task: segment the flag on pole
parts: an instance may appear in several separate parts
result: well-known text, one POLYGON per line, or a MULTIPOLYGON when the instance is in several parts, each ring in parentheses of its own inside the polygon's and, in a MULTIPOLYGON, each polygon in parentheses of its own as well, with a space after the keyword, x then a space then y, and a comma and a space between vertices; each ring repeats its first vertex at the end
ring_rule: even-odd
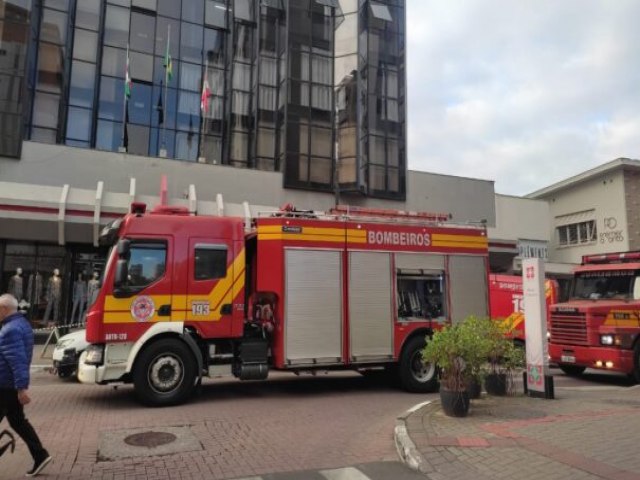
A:
POLYGON ((205 72, 202 89, 201 98, 201 110, 204 115, 206 115, 208 111, 209 101, 208 101, 211 94, 207 78, 206 72, 205 72))
POLYGON ((166 50, 163 65, 165 69, 166 82, 171 81, 173 75, 172 68, 172 59, 170 53, 170 24, 168 27, 167 39, 166 50))
POLYGON ((124 150, 128 149, 129 140, 128 133, 128 128, 127 126, 129 121, 128 106, 129 105, 125 106, 125 117, 124 126, 123 143, 123 147, 126 149, 124 150))
POLYGON ((127 46, 126 62, 125 75, 125 82, 124 89, 125 99, 129 99, 131 95, 132 85, 132 80, 130 72, 129 46, 127 46))
POLYGON ((158 111, 158 125, 162 125, 164 122, 164 115, 163 102, 162 81, 161 79, 160 86, 160 92, 156 108, 158 111))

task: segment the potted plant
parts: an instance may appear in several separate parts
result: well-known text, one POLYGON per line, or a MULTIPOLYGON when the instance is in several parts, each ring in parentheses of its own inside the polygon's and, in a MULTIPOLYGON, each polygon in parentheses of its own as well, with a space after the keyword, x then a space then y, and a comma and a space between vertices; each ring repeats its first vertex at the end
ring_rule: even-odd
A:
POLYGON ((467 386, 467 390, 471 399, 475 399, 480 398, 482 383, 487 371, 487 361, 490 353, 491 345, 488 334, 493 327, 492 322, 489 318, 482 318, 474 316, 468 316, 461 325, 460 323, 461 334, 465 344, 466 380, 467 386))
POLYGON ((509 336, 510 326, 489 320, 490 324, 486 332, 486 336, 489 346, 489 372, 486 376, 485 381, 485 388, 490 395, 502 396, 507 394, 509 384, 513 384, 512 379, 513 371, 524 366, 524 356, 523 349, 515 345, 513 341, 509 336))
POLYGON ((459 325, 450 325, 433 334, 423 350, 422 355, 424 361, 437 364, 439 368, 441 404, 445 413, 450 416, 463 417, 468 414, 469 406, 469 396, 466 390, 466 380, 464 355, 465 349, 459 325))

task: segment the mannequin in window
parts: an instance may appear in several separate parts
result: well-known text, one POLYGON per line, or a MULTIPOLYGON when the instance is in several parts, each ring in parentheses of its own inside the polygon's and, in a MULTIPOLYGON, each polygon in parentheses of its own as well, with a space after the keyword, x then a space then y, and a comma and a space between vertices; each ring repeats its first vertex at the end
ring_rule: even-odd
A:
POLYGON ((73 285, 72 299, 73 301, 72 312, 70 322, 73 325, 76 321, 76 311, 78 311, 77 323, 82 323, 87 297, 87 284, 84 280, 82 273, 79 273, 77 279, 73 285))
POLYGON ((49 324, 49 318, 53 309, 53 323, 57 325, 61 295, 61 289, 62 281, 60 277, 58 269, 54 269, 53 273, 48 282, 46 296, 47 306, 45 311, 44 320, 45 323, 49 324))
POLYGON ((30 304, 35 305, 39 304, 42 298, 43 286, 43 281, 42 277, 38 271, 29 275, 27 296, 27 300, 30 304))
POLYGON ((18 301, 22 300, 24 298, 23 293, 23 287, 22 268, 18 267, 15 274, 10 278, 8 288, 8 293, 12 294, 18 301))
POLYGON ((92 278, 88 281, 87 298, 87 308, 91 306, 95 301, 97 297, 99 290, 99 272, 94 272, 92 278))

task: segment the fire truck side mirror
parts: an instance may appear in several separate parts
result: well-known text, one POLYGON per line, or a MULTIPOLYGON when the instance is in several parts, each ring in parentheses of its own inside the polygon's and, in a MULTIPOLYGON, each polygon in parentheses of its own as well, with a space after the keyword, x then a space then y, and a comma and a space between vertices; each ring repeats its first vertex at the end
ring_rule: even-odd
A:
POLYGON ((130 240, 126 239, 121 239, 118 241, 117 248, 118 257, 127 259, 130 251, 130 244, 131 244, 130 240))
POLYGON ((126 285, 127 281, 128 271, 128 264, 127 260, 123 259, 118 259, 116 266, 114 281, 114 288, 120 288, 126 285))

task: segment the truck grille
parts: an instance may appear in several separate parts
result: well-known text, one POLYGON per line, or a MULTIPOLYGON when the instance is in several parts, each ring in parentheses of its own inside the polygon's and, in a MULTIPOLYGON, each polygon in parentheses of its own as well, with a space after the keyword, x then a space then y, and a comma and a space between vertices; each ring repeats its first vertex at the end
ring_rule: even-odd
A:
POLYGON ((588 334, 587 330, 586 317, 584 313, 574 313, 570 314, 554 314, 551 319, 551 325, 550 329, 551 337, 551 343, 557 344, 576 345, 588 345, 588 334))

